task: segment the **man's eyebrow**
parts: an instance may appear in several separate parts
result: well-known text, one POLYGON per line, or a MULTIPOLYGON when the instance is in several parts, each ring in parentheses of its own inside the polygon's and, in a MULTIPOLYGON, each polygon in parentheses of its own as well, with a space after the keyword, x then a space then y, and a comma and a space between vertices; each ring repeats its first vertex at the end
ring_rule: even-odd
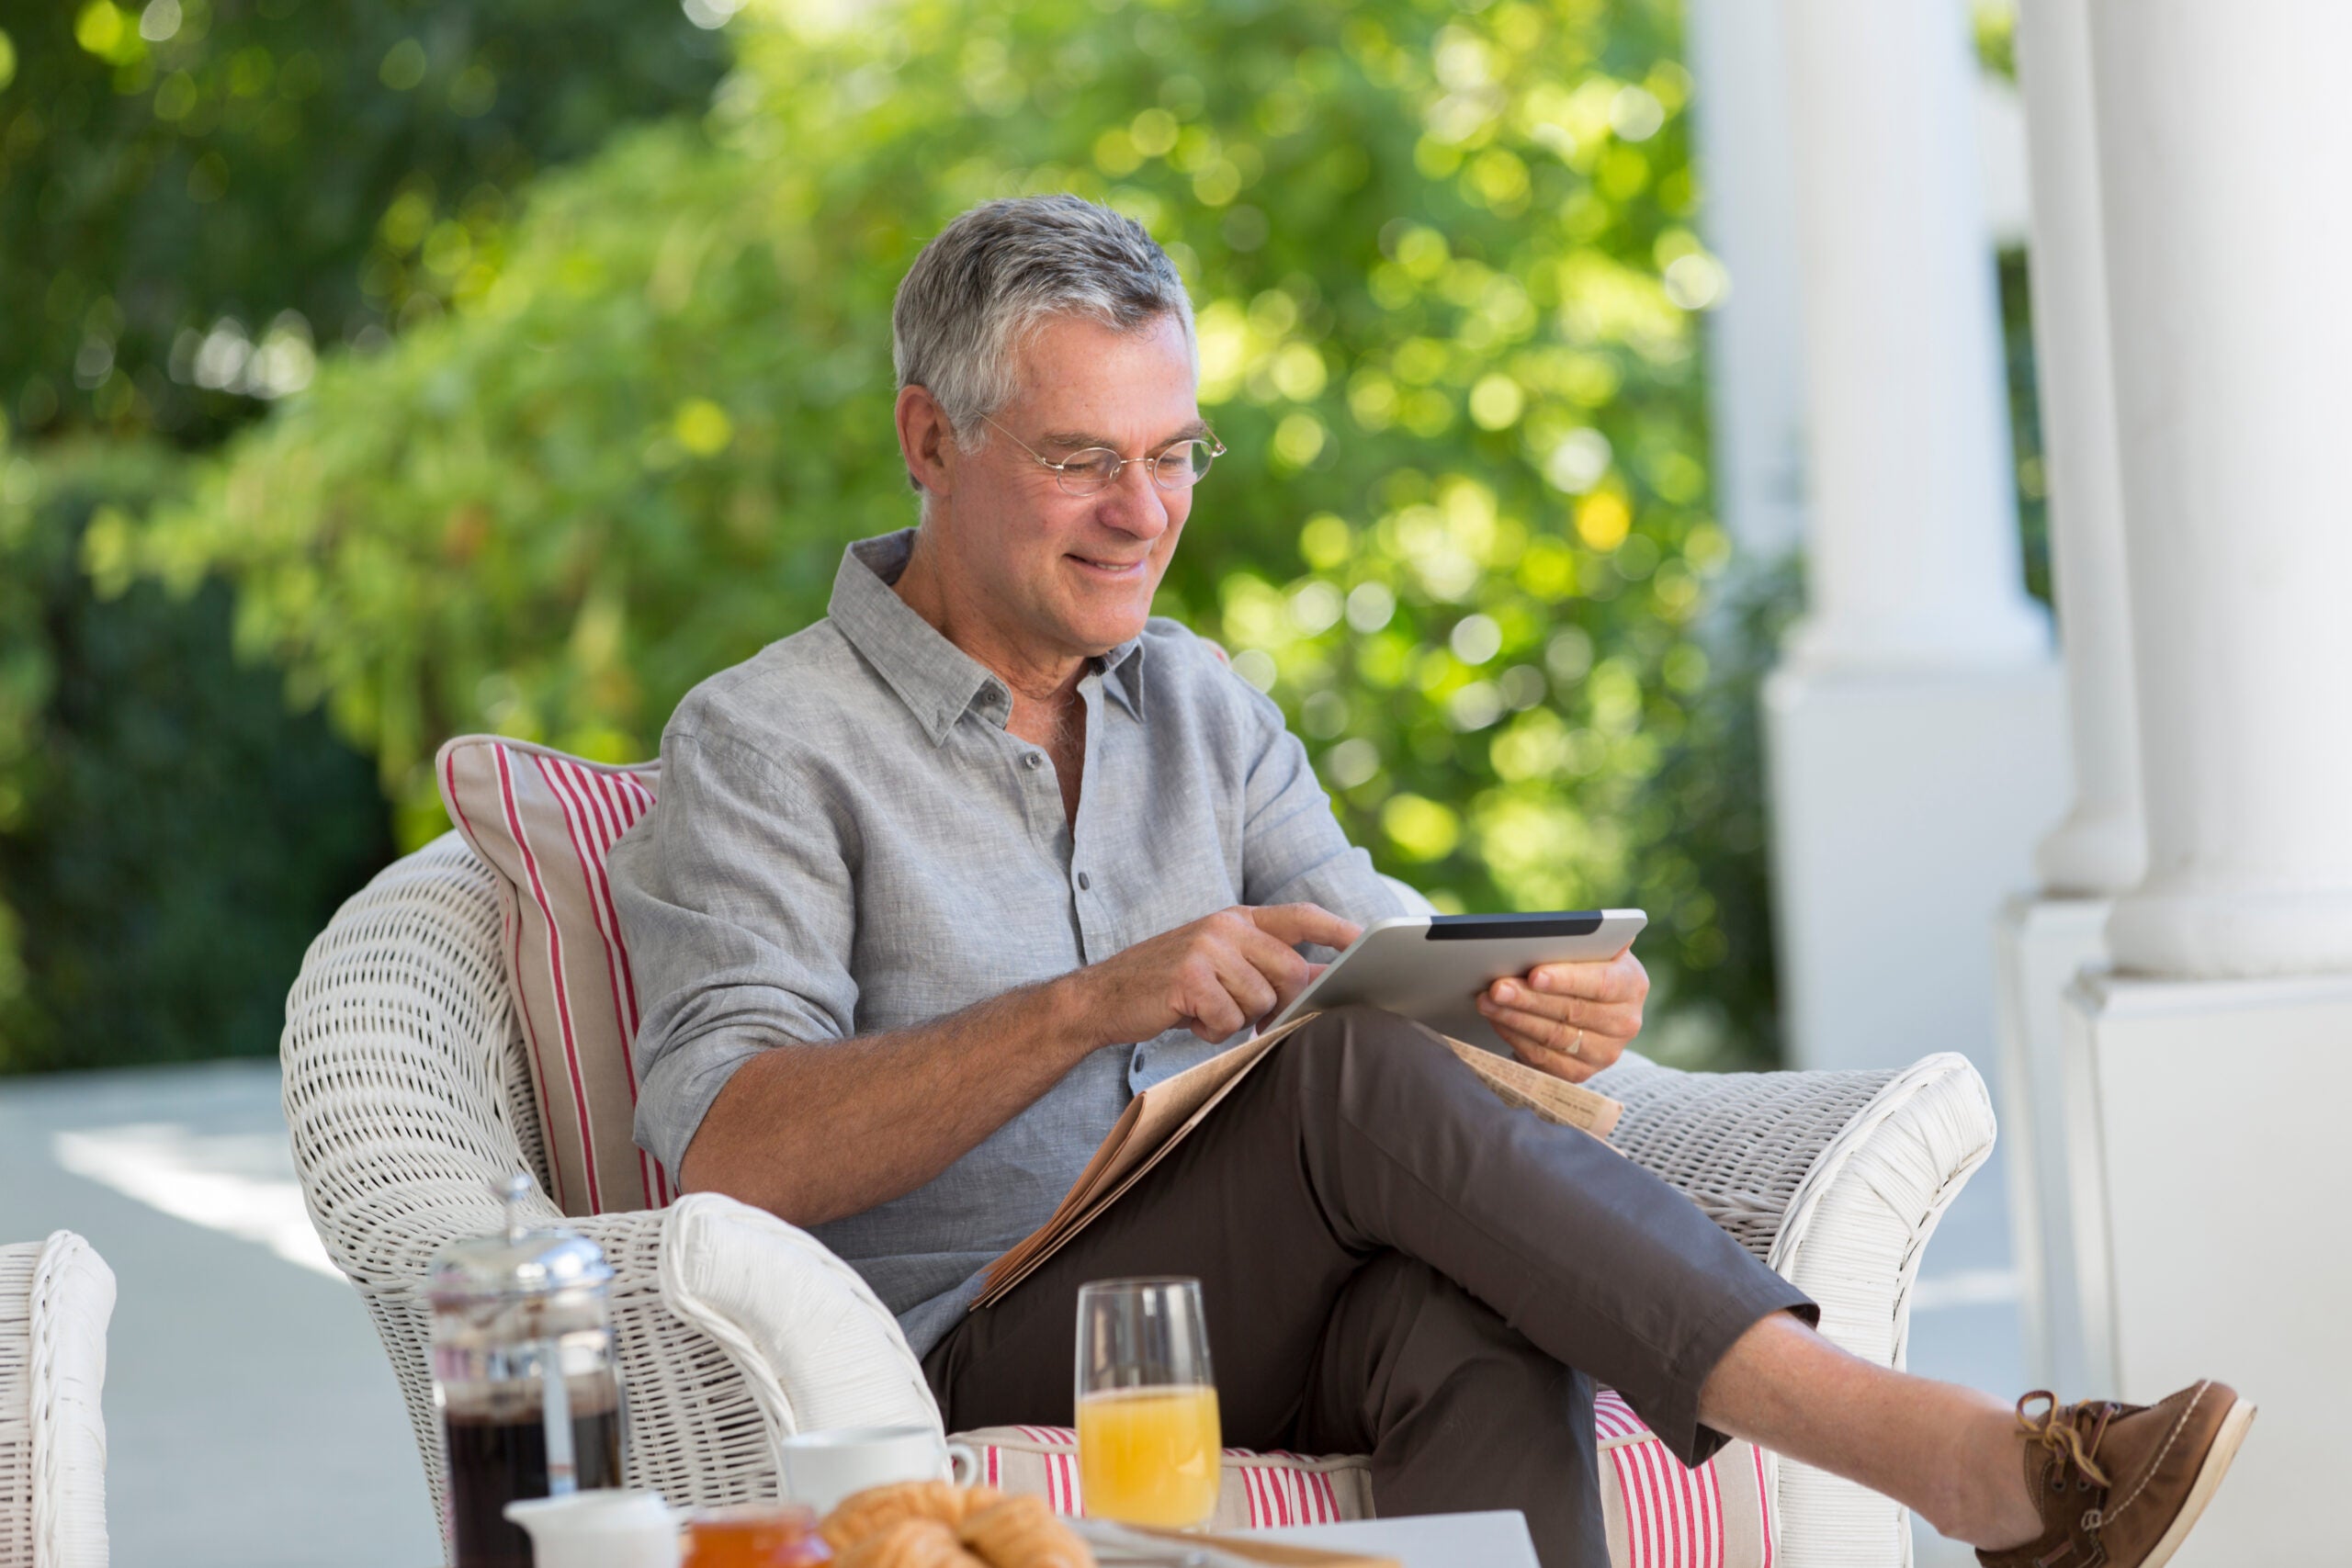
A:
MULTIPOLYGON (((1040 437, 1040 445, 1075 451, 1097 446, 1117 451, 1119 443, 1106 436, 1083 431, 1057 431, 1046 433, 1040 437)), ((1170 434, 1151 445, 1146 450, 1157 452, 1185 441, 1210 439, 1212 434, 1205 421, 1195 419, 1170 434)))

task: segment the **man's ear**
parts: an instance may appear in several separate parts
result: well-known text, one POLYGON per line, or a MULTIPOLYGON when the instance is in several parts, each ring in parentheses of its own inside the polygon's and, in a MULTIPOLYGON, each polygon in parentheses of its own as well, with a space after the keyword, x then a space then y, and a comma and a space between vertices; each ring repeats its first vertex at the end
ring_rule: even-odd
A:
POLYGON ((954 432, 940 406, 926 387, 910 383, 899 390, 895 410, 896 427, 903 458, 913 488, 944 497, 953 492, 954 432))

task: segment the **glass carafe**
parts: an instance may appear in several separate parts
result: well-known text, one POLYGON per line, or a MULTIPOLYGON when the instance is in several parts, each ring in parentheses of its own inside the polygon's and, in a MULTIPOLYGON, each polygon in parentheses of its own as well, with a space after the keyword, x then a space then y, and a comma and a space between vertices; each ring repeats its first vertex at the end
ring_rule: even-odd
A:
POLYGON ((429 1280, 433 1372, 446 1444, 449 1540, 456 1568, 530 1568, 532 1557, 528 1536, 503 1515, 507 1502, 622 1485, 622 1399, 616 1368, 608 1292, 612 1271, 596 1245, 569 1229, 529 1229, 521 1209, 533 1183, 520 1173, 499 1184, 507 1219, 501 1233, 452 1242, 436 1256, 429 1280))

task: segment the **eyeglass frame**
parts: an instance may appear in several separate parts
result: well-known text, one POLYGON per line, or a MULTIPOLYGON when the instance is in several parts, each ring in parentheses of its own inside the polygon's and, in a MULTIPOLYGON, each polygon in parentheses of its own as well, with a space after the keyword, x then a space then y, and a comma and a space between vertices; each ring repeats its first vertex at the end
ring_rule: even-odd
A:
MULTIPOLYGON (((1139 463, 1148 465, 1155 488, 1169 492, 1190 490, 1206 474, 1206 467, 1193 473, 1189 482, 1171 484, 1162 481, 1159 465, 1176 449, 1172 446, 1152 457, 1127 458, 1107 446, 1091 446, 1079 449, 1070 457, 1058 462, 1046 457, 991 416, 983 414, 979 417, 1012 440, 1042 467, 1056 472, 1057 488, 1077 499, 1103 493, 1115 486, 1128 465, 1139 463), (1069 470, 1082 456, 1094 451, 1108 452, 1116 463, 1099 489, 1082 491, 1070 489, 1069 470)), ((1204 442, 1197 435, 1177 445, 1208 445, 1210 463, 1229 450, 1211 430, 1204 442)))

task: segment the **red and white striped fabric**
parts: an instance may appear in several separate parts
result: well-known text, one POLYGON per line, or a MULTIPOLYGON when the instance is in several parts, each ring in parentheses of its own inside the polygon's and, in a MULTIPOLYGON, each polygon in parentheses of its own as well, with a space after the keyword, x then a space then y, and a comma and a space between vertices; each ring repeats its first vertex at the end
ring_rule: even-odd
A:
MULTIPOLYGON (((1602 1390, 1595 1405, 1604 1522, 1612 1568, 1770 1568, 1774 1560, 1770 1482, 1763 1454, 1745 1442, 1732 1442, 1697 1469, 1683 1468, 1613 1391, 1602 1390)), ((1231 1529, 1337 1522, 1374 1517, 1367 1457, 1349 1456, 1312 1459, 1286 1453, 1227 1450, 1218 1503, 1210 1529, 1231 1529)), ((981 1480, 1008 1493, 1041 1495, 1058 1514, 1084 1514, 1075 1434, 1070 1428, 1023 1426, 984 1428, 956 1436, 979 1457, 981 1480)))
POLYGON ((637 1085, 630 1045, 639 1023, 639 1003, 605 867, 612 846, 653 804, 658 763, 608 767, 503 737, 468 736, 448 741, 436 757, 436 776, 445 802, 458 830, 498 874, 506 931, 503 951, 518 1006, 549 1164, 553 1201, 569 1215, 664 1207, 677 1193, 672 1177, 632 1140, 637 1085))
MULTIPOLYGON (((1226 1449, 1220 1494, 1210 1528, 1223 1529, 1338 1522, 1373 1517, 1368 1459, 1357 1455, 1316 1459, 1278 1451, 1260 1452, 1226 1449)), ((955 1438, 973 1447, 980 1461, 980 1480, 1007 1493, 1041 1495, 1057 1513, 1075 1516, 1084 1514, 1074 1429, 1023 1426, 984 1428, 955 1438)))
POLYGON ((1615 1392, 1604 1388, 1598 1393, 1595 1410, 1604 1518, 1613 1568, 1770 1568, 1774 1562, 1772 1490, 1764 1452, 1745 1442, 1732 1441, 1697 1469, 1682 1466, 1615 1392))

